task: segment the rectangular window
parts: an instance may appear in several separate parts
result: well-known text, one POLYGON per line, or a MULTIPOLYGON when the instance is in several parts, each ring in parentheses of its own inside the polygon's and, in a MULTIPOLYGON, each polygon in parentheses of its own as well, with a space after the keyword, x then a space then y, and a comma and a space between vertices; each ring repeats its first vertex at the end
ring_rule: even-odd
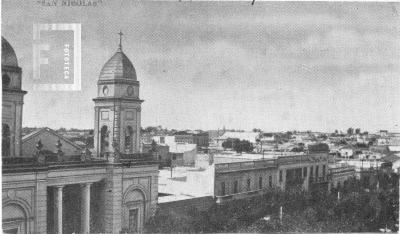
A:
POLYGON ((262 187, 262 177, 259 177, 259 189, 262 189, 263 185, 262 187))
POLYGON ((134 112, 132 111, 126 111, 126 119, 129 120, 133 120, 134 118, 134 112))
POLYGON ((107 111, 101 111, 101 120, 108 120, 109 118, 109 112, 107 111))
POLYGON ((250 191, 251 184, 251 180, 249 179, 247 179, 247 191, 250 191))
POLYGON ((323 165, 322 170, 322 177, 325 177, 326 169, 326 165, 323 165))
POLYGON ((163 136, 161 137, 160 138, 160 143, 163 144, 165 143, 165 137, 163 136))
POLYGON ((304 167, 303 170, 303 177, 307 177, 307 167, 304 167))
POLYGON ((233 186, 233 193, 238 193, 238 181, 234 181, 233 186))
POLYGON ((221 182, 221 195, 224 196, 225 196, 225 182, 221 182))
POLYGON ((313 166, 311 166, 310 169, 310 178, 313 177, 313 166))
POLYGON ((272 188, 272 176, 270 174, 269 179, 269 187, 272 188))
POLYGON ((279 172, 279 182, 282 182, 283 180, 283 173, 281 169, 279 172))
POLYGON ((319 176, 319 167, 317 164, 316 168, 316 172, 315 172, 317 179, 319 176))

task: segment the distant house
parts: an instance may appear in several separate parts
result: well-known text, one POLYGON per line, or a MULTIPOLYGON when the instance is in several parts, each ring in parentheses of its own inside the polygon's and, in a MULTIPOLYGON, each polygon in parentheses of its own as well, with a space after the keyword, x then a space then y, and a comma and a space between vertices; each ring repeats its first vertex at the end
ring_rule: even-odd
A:
POLYGON ((380 137, 382 138, 378 138, 377 141, 377 145, 389 145, 390 141, 390 138, 386 137, 380 137))
POLYGON ((198 148, 205 148, 209 146, 209 136, 208 132, 203 132, 205 133, 198 133, 193 135, 194 143, 195 144, 196 144, 198 148))
POLYGON ((260 135, 260 140, 263 144, 266 143, 275 143, 278 139, 279 141, 279 137, 276 134, 270 133, 264 133, 260 135))
POLYGON ((389 148, 388 146, 376 145, 376 146, 374 145, 372 146, 371 147, 370 145, 369 150, 372 152, 384 154, 386 154, 386 155, 390 153, 389 148))
POLYGON ((390 152, 395 152, 396 153, 400 152, 400 146, 398 145, 394 146, 388 146, 390 152))
MULTIPOLYGON (((169 147, 170 146, 157 144, 155 147, 155 152, 153 152, 155 155, 155 160, 158 160, 162 166, 165 166, 170 163, 171 157, 169 153, 169 147)), ((150 153, 153 149, 153 148, 152 144, 143 144, 142 149, 144 154, 145 153, 150 153)))
POLYGON ((228 139, 235 139, 244 140, 248 141, 254 145, 256 145, 257 141, 257 140, 259 137, 260 133, 256 132, 225 132, 222 136, 216 139, 215 139, 217 147, 222 148, 222 143, 226 141, 228 139))
POLYGON ((396 173, 400 173, 400 155, 396 154, 394 154, 392 155, 383 157, 382 160, 382 161, 386 163, 390 166, 391 166, 393 171, 396 173))
POLYGON ((196 144, 184 144, 176 143, 178 144, 170 145, 170 153, 172 156, 172 160, 174 161, 174 165, 178 165, 180 166, 184 165, 186 166, 190 166, 194 165, 197 153, 197 148, 196 144))
POLYGON ((380 130, 379 133, 381 137, 385 137, 388 136, 388 131, 386 130, 380 130))
POLYGON ((175 136, 160 135, 158 136, 153 136, 151 141, 153 141, 153 140, 158 144, 164 145, 168 145, 175 144, 176 143, 176 139, 175 136))
POLYGON ((43 145, 43 150, 49 152, 53 152, 53 153, 57 152, 56 144, 59 139, 62 145, 61 149, 65 155, 78 155, 82 153, 83 147, 80 146, 71 141, 49 128, 42 128, 27 135, 22 138, 22 157, 32 157, 36 151, 36 143, 40 140, 43 145))
POLYGON ((178 143, 183 143, 194 144, 194 139, 193 134, 190 134, 186 132, 178 132, 174 134, 175 138, 175 142, 178 143))
POLYGON ((346 145, 347 146, 344 146, 339 149, 339 154, 340 152, 341 157, 348 158, 353 157, 353 156, 355 153, 354 147, 346 145))

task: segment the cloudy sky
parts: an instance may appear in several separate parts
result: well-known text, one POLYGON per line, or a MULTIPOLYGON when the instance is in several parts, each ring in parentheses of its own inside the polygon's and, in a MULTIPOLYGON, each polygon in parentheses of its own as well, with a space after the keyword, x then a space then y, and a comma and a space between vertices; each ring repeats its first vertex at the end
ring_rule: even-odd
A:
POLYGON ((23 88, 29 92, 25 97, 23 126, 35 126, 93 128, 94 114, 92 98, 96 97, 96 84, 101 68, 117 49, 119 28, 125 33, 123 41, 124 51, 134 64, 141 84, 141 98, 145 100, 142 107, 142 126, 157 125, 178 129, 205 129, 230 128, 245 129, 260 128, 267 131, 292 130, 313 130, 320 131, 358 127, 364 130, 375 131, 381 129, 399 131, 400 101, 400 28, 398 3, 270 2, 258 2, 253 6, 248 2, 162 2, 106 1, 96 7, 42 7, 34 1, 19 1, 2 0, 2 34, 15 48, 23 73, 23 88), (32 23, 82 23, 82 92, 55 92, 33 91, 32 86, 32 23))

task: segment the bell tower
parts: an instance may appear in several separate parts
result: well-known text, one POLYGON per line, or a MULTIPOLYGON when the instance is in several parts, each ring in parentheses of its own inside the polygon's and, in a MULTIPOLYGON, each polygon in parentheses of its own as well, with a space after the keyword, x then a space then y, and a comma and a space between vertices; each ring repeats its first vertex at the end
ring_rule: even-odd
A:
POLYGON ((123 53, 122 46, 122 32, 119 32, 119 46, 116 52, 105 64, 101 70, 97 84, 97 97, 93 99, 95 106, 94 144, 96 157, 104 157, 108 154, 112 154, 117 150, 122 153, 130 154, 141 152, 140 141, 141 117, 141 103, 144 101, 139 98, 139 82, 137 79, 135 68, 127 56, 123 53))
POLYGON ((2 37, 2 61, 1 59, 2 67, 2 157, 20 157, 22 149, 22 120, 23 100, 24 96, 27 92, 21 89, 22 77, 22 70, 18 65, 17 58, 13 48, 6 39, 2 37))

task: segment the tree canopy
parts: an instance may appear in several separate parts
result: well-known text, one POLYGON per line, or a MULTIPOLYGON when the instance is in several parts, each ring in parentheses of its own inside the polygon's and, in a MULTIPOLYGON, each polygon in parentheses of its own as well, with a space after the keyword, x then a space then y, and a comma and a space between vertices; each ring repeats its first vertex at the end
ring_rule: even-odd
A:
POLYGON ((262 196, 258 196, 242 200, 235 200, 219 205, 215 204, 205 211, 199 211, 194 208, 187 212, 158 210, 155 216, 150 219, 145 228, 145 232, 150 233, 200 233, 231 232, 250 233, 285 232, 377 232, 386 226, 394 232, 398 230, 396 226, 399 213, 398 187, 399 177, 395 174, 378 173, 377 177, 381 185, 378 190, 375 185, 370 185, 369 190, 358 180, 354 179, 350 180, 343 186, 334 190, 329 194, 324 189, 317 189, 307 192, 296 189, 286 191, 272 190, 262 196), (279 217, 280 206, 283 210, 282 223, 279 217))
POLYGON ((222 147, 226 149, 232 149, 239 153, 246 152, 252 152, 254 148, 253 144, 250 142, 246 140, 242 140, 230 138, 227 139, 227 140, 222 143, 222 147))

